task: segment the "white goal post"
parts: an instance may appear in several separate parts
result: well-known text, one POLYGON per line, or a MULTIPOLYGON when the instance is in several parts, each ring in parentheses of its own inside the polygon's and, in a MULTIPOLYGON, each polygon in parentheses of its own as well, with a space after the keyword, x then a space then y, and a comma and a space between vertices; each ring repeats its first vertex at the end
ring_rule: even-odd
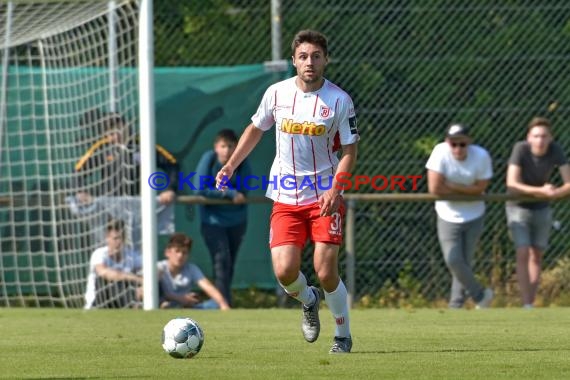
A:
POLYGON ((122 307, 143 306, 145 310, 158 307, 156 271, 156 221, 155 194, 145 181, 155 168, 154 129, 152 0, 0 0, 0 306, 84 307, 91 254, 104 244, 109 219, 124 222, 125 248, 143 254, 144 304, 130 286, 112 287, 106 294, 110 300, 98 300, 97 306, 122 307), (134 179, 116 173, 141 173, 134 179), (117 144, 111 136, 120 136, 117 144))

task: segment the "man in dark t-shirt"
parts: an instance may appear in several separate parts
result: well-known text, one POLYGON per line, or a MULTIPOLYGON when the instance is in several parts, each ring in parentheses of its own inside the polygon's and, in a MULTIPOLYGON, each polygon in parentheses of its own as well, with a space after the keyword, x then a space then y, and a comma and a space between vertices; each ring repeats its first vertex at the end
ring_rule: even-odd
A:
POLYGON ((567 196, 570 192, 570 165, 560 145, 553 141, 549 119, 534 117, 529 124, 526 141, 517 142, 513 148, 509 161, 507 172, 507 188, 509 193, 529 195, 541 200, 531 202, 509 201, 506 207, 508 226, 516 248, 517 264, 517 277, 524 308, 532 308, 535 298, 540 278, 542 256, 547 247, 550 230, 552 223, 552 212, 549 204, 550 200, 567 196), (558 187, 548 182, 555 168, 559 169, 564 184, 558 187))

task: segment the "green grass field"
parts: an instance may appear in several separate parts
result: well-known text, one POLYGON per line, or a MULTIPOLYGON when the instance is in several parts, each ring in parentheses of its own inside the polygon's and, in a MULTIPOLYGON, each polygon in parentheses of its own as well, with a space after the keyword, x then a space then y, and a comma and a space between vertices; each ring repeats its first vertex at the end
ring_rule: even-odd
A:
POLYGON ((327 309, 321 309, 322 331, 318 341, 310 345, 303 340, 300 330, 300 310, 285 309, 214 311, 86 311, 51 309, 0 309, 0 378, 11 378, 178 379, 355 379, 570 379, 570 308, 550 308, 530 310, 514 309, 467 310, 453 311, 440 309, 406 310, 367 309, 352 311, 351 318, 354 340, 353 353, 346 355, 328 355, 333 333, 333 321, 327 309), (197 320, 205 331, 205 342, 201 352, 194 359, 173 359, 162 351, 160 340, 162 327, 170 319, 177 316, 188 316, 197 320))

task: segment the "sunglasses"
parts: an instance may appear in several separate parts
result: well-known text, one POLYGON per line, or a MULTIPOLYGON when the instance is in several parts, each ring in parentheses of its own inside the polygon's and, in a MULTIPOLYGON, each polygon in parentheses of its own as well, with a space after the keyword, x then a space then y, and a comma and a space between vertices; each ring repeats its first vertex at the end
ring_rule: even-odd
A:
POLYGON ((463 142, 458 143, 452 142, 450 143, 451 147, 455 148, 458 147, 465 148, 467 145, 467 143, 463 142))

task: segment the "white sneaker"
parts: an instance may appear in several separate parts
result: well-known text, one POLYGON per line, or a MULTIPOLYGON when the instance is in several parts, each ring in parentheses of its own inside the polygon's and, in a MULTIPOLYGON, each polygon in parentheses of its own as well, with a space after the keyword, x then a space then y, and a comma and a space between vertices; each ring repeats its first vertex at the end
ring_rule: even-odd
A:
POLYGON ((476 304, 476 309, 481 309, 488 308, 493 300, 494 294, 493 290, 489 288, 484 289, 484 294, 483 299, 476 304))
POLYGON ((532 309, 535 307, 531 304, 524 304, 523 307, 523 309, 532 309))

